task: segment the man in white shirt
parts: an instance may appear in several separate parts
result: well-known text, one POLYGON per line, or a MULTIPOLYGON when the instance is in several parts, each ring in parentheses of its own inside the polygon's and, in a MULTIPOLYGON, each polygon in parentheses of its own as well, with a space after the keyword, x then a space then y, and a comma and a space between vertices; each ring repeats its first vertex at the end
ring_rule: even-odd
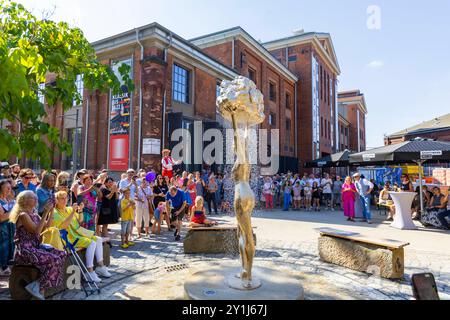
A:
POLYGON ((361 174, 356 172, 353 176, 355 180, 355 185, 357 190, 360 197, 361 204, 363 208, 363 215, 365 220, 370 224, 372 223, 371 220, 371 213, 370 208, 371 200, 371 196, 370 196, 374 186, 370 181, 364 178, 361 178, 361 174))
POLYGON ((323 198, 325 205, 327 208, 332 210, 333 212, 334 210, 331 205, 332 199, 332 181, 330 178, 328 173, 326 174, 325 174, 323 179, 322 179, 320 184, 322 188, 323 198))
POLYGON ((130 190, 130 199, 134 200, 135 198, 137 186, 137 178, 136 173, 134 169, 128 169, 126 173, 127 174, 127 178, 120 181, 119 184, 119 189, 121 193, 121 199, 123 196, 123 190, 128 189, 130 190))

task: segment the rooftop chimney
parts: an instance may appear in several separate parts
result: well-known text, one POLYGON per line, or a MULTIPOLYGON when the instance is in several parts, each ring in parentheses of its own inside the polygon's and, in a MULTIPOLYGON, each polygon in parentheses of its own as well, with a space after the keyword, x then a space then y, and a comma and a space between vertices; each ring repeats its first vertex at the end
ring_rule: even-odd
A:
POLYGON ((300 35, 304 33, 304 29, 302 28, 298 29, 296 29, 292 31, 294 35, 300 35))

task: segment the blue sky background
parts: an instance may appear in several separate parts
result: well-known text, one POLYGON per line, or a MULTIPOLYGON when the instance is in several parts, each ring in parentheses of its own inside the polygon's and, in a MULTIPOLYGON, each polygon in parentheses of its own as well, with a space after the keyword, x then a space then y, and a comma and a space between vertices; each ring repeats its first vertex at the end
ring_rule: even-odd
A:
POLYGON ((367 147, 376 147, 383 144, 383 135, 391 133, 450 112, 450 0, 418 1, 394 0, 345 0, 337 1, 327 0, 315 1, 311 0, 245 1, 228 0, 224 2, 214 1, 153 0, 149 1, 127 0, 18 0, 39 17, 54 8, 53 19, 66 21, 81 28, 90 42, 156 21, 186 39, 240 25, 256 39, 266 41, 291 35, 293 30, 302 28, 306 31, 330 32, 341 69, 339 90, 360 89, 365 95, 369 113, 367 119, 367 147), (367 8, 376 4, 381 10, 381 30, 369 30, 366 23, 368 19, 367 8))

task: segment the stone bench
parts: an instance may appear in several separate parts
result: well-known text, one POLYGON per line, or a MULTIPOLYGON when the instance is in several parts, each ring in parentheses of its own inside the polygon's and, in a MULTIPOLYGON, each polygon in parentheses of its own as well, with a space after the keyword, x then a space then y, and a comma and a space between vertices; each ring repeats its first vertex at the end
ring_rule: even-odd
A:
MULTIPOLYGON (((14 265, 9 279, 9 289, 12 300, 29 300, 33 297, 25 290, 26 285, 38 279, 39 279, 39 271, 36 267, 28 265, 14 265)), ((68 269, 72 264, 68 256, 64 262, 63 273, 64 271, 63 279, 64 277, 63 284, 59 287, 51 288, 46 290, 45 297, 50 297, 67 289, 67 281, 71 273, 68 273, 68 269)), ((103 261, 106 266, 110 265, 110 238, 103 238, 103 261)), ((82 261, 85 262, 86 249, 79 249, 77 251, 82 261)), ((97 266, 95 259, 94 260, 94 265, 97 266)))
POLYGON ((363 236, 357 233, 349 232, 327 228, 319 229, 320 235, 318 245, 320 260, 349 268, 355 270, 368 273, 377 274, 383 278, 398 279, 404 277, 404 249, 409 243, 388 239, 380 240, 363 236))
MULTIPOLYGON (((231 254, 239 254, 239 244, 237 233, 237 226, 233 225, 216 225, 218 226, 204 227, 197 227, 189 228, 183 242, 184 253, 189 254, 203 253, 210 254, 216 254, 220 253, 231 254)), ((256 245, 256 235, 253 233, 254 240, 256 245)))

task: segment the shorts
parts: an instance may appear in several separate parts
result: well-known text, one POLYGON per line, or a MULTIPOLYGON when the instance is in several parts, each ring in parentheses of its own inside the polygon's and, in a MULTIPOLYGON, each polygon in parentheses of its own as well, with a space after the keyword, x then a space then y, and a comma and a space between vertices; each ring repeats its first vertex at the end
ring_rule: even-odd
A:
POLYGON ((172 222, 177 221, 182 221, 183 218, 185 214, 185 210, 183 210, 180 214, 176 215, 175 216, 175 212, 180 210, 181 206, 180 208, 173 208, 171 211, 170 221, 172 222))
POLYGON ((331 200, 332 198, 332 194, 330 193, 323 193, 323 200, 331 200))
POLYGON ((294 196, 293 199, 294 201, 298 201, 302 200, 302 196, 294 196))
POLYGON ((161 217, 161 214, 159 209, 157 208, 154 212, 154 217, 156 221, 159 221, 161 217))
POLYGON ((133 223, 133 221, 129 220, 125 221, 121 221, 121 235, 130 234, 132 233, 133 223))

